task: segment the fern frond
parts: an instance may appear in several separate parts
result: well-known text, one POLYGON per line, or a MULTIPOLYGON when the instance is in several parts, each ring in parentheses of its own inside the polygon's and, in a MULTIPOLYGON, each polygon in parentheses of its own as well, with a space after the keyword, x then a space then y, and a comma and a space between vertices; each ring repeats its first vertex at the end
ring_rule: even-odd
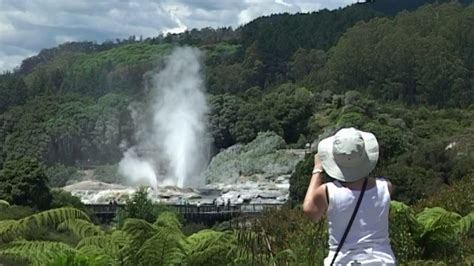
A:
POLYGON ((1 200, 0 198, 0 209, 7 208, 10 206, 9 202, 5 200, 1 200))
POLYGON ((44 265, 56 260, 58 256, 65 255, 74 255, 77 251, 65 244, 60 242, 40 241, 26 241, 22 240, 13 242, 5 246, 0 249, 0 256, 13 257, 25 259, 33 265, 44 265))
POLYGON ((80 219, 68 219, 58 225, 57 229, 60 230, 68 230, 73 232, 74 234, 80 238, 91 236, 104 234, 100 227, 93 224, 88 221, 80 219))
POLYGON ((208 229, 204 229, 190 236, 186 240, 186 255, 185 264, 190 265, 204 265, 208 264, 213 265, 226 265, 232 262, 236 248, 236 240, 234 235, 230 232, 220 232, 208 229))
POLYGON ((126 256, 121 254, 124 249, 130 246, 130 240, 127 235, 127 234, 119 230, 115 230, 112 234, 106 235, 99 235, 87 237, 83 238, 77 245, 76 248, 80 250, 91 248, 99 248, 105 250, 105 254, 114 259, 126 256))
POLYGON ((390 208, 392 212, 401 213, 408 213, 412 212, 412 209, 407 205, 402 202, 397 201, 393 200, 390 203, 390 208))
POLYGON ((141 219, 129 218, 130 219, 126 219, 124 223, 123 230, 129 237, 134 243, 140 243, 140 245, 144 243, 144 241, 150 238, 154 235, 155 235, 157 231, 157 227, 152 224, 151 224, 146 221, 141 219))
POLYGON ((64 208, 59 208, 47 210, 39 213, 34 214, 19 220, 19 223, 24 229, 50 226, 57 227, 61 223, 69 219, 80 219, 90 221, 90 218, 82 211, 74 208, 66 207, 62 207, 64 208))
POLYGON ((159 227, 156 234, 152 237, 144 242, 137 254, 137 257, 140 258, 140 262, 144 265, 174 265, 181 264, 184 257, 184 248, 182 245, 183 241, 182 234, 178 234, 170 228, 166 227, 159 227))
POLYGON ((423 227, 423 231, 421 235, 421 244, 424 248, 423 252, 425 257, 438 258, 460 256, 460 252, 461 236, 459 233, 459 221, 462 217, 456 213, 447 211, 443 208, 435 207, 433 208, 427 208, 416 216, 417 219, 423 227))
POLYGON ((416 217, 417 221, 424 227, 424 232, 423 230, 422 237, 426 234, 431 233, 438 231, 443 234, 452 234, 456 229, 457 222, 461 219, 460 215, 456 213, 447 211, 445 209, 438 207, 432 208, 426 208, 420 213, 416 217))
POLYGON ((78 249, 80 249, 86 246, 94 246, 102 248, 106 248, 110 247, 110 241, 111 243, 110 235, 96 235, 94 236, 84 237, 84 238, 80 240, 76 247, 78 249))
POLYGON ((4 220, 0 221, 0 242, 6 243, 12 241, 16 238, 22 233, 19 229, 18 221, 14 220, 4 220))
POLYGON ((471 212, 467 215, 459 219, 457 226, 458 229, 457 230, 460 235, 464 236, 468 234, 471 230, 473 228, 474 222, 474 211, 472 212, 471 212))
POLYGON ((410 230, 410 234, 411 233, 415 239, 420 239, 425 227, 418 221, 412 208, 404 203, 392 200, 390 206, 390 214, 391 218, 397 220, 397 222, 401 222, 406 224, 410 230))
POLYGON ((176 231, 181 231, 181 228, 182 226, 178 219, 178 218, 175 213, 168 211, 166 211, 161 213, 154 224, 156 226, 161 226, 170 228, 176 231))
POLYGON ((118 264, 115 262, 117 262, 115 258, 109 255, 107 251, 103 248, 97 246, 91 245, 87 245, 82 247, 77 251, 79 255, 87 258, 88 264, 89 265, 113 265, 118 264))

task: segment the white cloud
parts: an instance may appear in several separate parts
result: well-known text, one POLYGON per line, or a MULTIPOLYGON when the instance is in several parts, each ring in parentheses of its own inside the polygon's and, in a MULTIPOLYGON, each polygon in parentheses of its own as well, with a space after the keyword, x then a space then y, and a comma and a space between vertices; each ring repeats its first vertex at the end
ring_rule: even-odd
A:
POLYGON ((352 3, 352 0, 158 0, 77 0, 73 1, 55 0, 0 0, 0 72, 11 69, 20 64, 22 59, 37 53, 42 49, 52 47, 66 41, 100 41, 122 39, 132 35, 150 37, 169 32, 181 32, 187 29, 210 27, 238 26, 248 22, 259 16, 285 12, 291 13, 316 11, 321 8, 335 8, 352 3))

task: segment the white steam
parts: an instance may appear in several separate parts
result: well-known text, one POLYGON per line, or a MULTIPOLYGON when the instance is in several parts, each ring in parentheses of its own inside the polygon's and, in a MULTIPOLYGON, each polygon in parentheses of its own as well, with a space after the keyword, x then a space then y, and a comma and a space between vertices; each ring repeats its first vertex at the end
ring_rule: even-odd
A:
MULTIPOLYGON (((201 174, 208 162, 210 142, 207 132, 207 114, 209 109, 206 100, 201 72, 200 60, 201 54, 197 48, 176 48, 167 59, 165 68, 151 77, 151 88, 153 97, 151 110, 152 114, 151 124, 138 126, 150 127, 146 130, 137 129, 138 133, 148 132, 145 138, 142 136, 138 144, 138 149, 158 151, 151 155, 139 155, 135 152, 127 151, 119 166, 119 171, 134 182, 140 176, 140 180, 147 179, 152 187, 159 185, 174 185, 180 187, 196 187, 204 185, 205 181, 201 174), (146 169, 148 174, 145 178, 138 168, 146 169)), ((147 121, 143 119, 139 121, 147 121)))
POLYGON ((119 166, 119 170, 121 174, 127 177, 132 184, 137 185, 148 185, 155 188, 157 187, 157 180, 152 163, 143 159, 139 159, 134 149, 132 148, 124 152, 124 158, 120 161, 119 166))

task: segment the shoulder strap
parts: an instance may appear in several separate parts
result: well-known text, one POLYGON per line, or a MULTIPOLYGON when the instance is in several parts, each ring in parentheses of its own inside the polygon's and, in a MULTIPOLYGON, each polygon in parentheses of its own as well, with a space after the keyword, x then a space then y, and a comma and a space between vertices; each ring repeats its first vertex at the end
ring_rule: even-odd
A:
POLYGON ((328 190, 328 186, 326 183, 325 187, 326 199, 328 206, 329 204, 329 195, 328 190))
POLYGON ((338 254, 342 248, 342 247, 349 232, 354 220, 361 203, 363 197, 365 192, 368 180, 369 179, 365 178, 362 189, 357 202, 354 210, 348 224, 341 240, 338 246, 331 263, 330 265, 332 266, 334 263, 338 254))

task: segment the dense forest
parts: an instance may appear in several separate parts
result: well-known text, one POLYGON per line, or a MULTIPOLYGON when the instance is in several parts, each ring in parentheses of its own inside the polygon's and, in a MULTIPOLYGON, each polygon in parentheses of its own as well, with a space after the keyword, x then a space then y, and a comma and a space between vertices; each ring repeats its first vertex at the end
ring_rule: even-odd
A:
POLYGON ((410 1, 380 0, 373 3, 358 4, 335 10, 325 10, 304 14, 279 14, 259 18, 238 28, 200 29, 139 40, 133 36, 127 39, 103 42, 73 42, 42 50, 38 55, 25 59, 18 69, 0 74, 0 264, 24 259, 32 264, 75 265, 133 264, 141 258, 143 265, 159 264, 214 265, 319 264, 327 249, 324 223, 313 225, 297 210, 306 192, 312 160, 311 155, 299 163, 290 180, 291 203, 287 210, 265 214, 257 227, 240 230, 224 226, 198 231, 183 227, 180 218, 169 212, 155 210, 145 198, 141 202, 153 215, 140 214, 130 203, 115 228, 101 228, 93 224, 87 211, 76 198, 54 189, 81 178, 78 169, 93 164, 105 182, 121 182, 114 172, 124 150, 123 143, 131 145, 136 142, 130 105, 146 106, 151 92, 147 84, 151 72, 160 70, 167 55, 177 46, 196 46, 203 52, 203 74, 210 104, 209 125, 215 153, 237 143, 250 143, 259 132, 272 131, 284 138, 287 148, 300 148, 336 132, 339 128, 351 126, 374 133, 380 141, 381 154, 375 174, 389 177, 396 186, 391 216, 391 237, 399 262, 419 263, 423 260, 432 260, 438 263, 473 262, 474 180, 474 6, 471 1, 410 1), (307 247, 319 249, 311 255, 307 247))

